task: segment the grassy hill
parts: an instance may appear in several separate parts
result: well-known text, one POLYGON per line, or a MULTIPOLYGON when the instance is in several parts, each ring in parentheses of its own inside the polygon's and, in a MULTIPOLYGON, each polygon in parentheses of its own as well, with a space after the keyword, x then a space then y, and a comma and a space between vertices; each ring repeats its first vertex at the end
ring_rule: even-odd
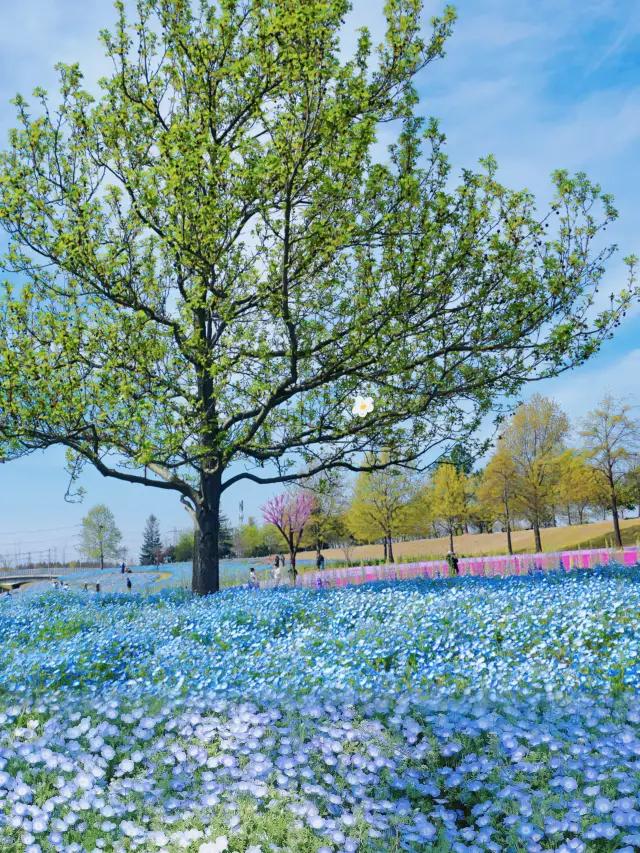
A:
MULTIPOLYGON (((605 547, 613 542, 613 523, 609 520, 580 525, 545 529, 541 531, 543 550, 549 552, 605 547)), ((506 533, 472 534, 454 537, 455 550, 460 555, 486 555, 507 553, 506 533)), ((424 539, 394 544, 394 556, 403 560, 414 559, 440 558, 446 554, 449 548, 449 541, 447 537, 435 539, 424 539)), ((624 545, 635 545, 640 538, 640 519, 634 518, 620 521, 624 545)), ((530 553, 534 551, 533 531, 516 531, 511 535, 515 553, 530 553)), ((383 546, 379 544, 355 547, 352 559, 357 561, 383 557, 383 546)), ((323 549, 326 559, 344 560, 344 553, 339 549, 323 549)), ((314 558, 314 551, 301 552, 300 557, 314 558)))

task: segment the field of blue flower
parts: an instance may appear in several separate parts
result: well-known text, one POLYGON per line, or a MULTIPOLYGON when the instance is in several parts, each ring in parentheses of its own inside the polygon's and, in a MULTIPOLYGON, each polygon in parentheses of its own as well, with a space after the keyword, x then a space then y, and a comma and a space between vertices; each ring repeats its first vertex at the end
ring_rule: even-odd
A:
POLYGON ((151 597, 52 592, 0 602, 0 852, 5 853, 223 853, 401 853, 476 853, 631 852, 640 846, 640 569, 614 567, 502 580, 475 578, 373 584, 338 590, 228 591, 207 600, 195 599, 177 591, 151 597))

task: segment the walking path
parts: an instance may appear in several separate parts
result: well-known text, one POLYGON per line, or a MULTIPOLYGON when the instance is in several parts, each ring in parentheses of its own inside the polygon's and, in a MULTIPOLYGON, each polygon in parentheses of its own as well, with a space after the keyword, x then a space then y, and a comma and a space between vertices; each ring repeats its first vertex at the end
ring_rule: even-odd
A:
MULTIPOLYGON (((585 550, 558 554, 524 555, 476 558, 461 558, 459 562, 460 575, 493 576, 521 575, 534 571, 546 571, 562 567, 566 570, 604 564, 612 560, 629 566, 638 563, 638 548, 626 548, 621 551, 603 549, 585 550)), ((95 583, 100 583, 102 593, 128 593, 126 582, 129 577, 132 583, 132 593, 150 593, 169 588, 191 588, 192 563, 163 564, 157 571, 148 566, 132 568, 131 573, 122 574, 118 568, 95 569, 59 577, 75 591, 82 590, 87 583, 89 592, 95 594, 95 583)), ((320 586, 344 586, 380 580, 399 580, 420 577, 445 577, 448 573, 446 561, 437 561, 378 566, 361 566, 339 569, 328 568, 321 572, 312 569, 312 561, 304 560, 298 567, 312 570, 299 573, 297 586, 315 587, 320 586)), ((221 583, 223 587, 247 585, 250 567, 255 566, 262 589, 273 587, 270 568, 256 560, 221 561, 221 583)), ((25 585, 11 595, 32 595, 52 588, 52 581, 39 581, 25 585)), ((280 586, 288 586, 289 579, 285 568, 281 573, 280 586)))

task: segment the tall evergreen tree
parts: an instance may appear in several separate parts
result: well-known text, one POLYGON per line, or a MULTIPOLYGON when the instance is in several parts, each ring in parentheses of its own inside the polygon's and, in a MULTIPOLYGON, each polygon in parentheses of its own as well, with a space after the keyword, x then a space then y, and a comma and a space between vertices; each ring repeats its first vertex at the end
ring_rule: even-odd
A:
POLYGON ((233 536, 230 524, 228 519, 225 515, 221 514, 218 536, 218 544, 219 556, 222 558, 229 557, 231 554, 233 543, 233 536))
POLYGON ((162 545, 158 520, 153 513, 147 519, 143 536, 143 541, 140 556, 140 565, 150 565, 155 563, 158 553, 162 551, 162 545))
POLYGON ((458 473, 462 473, 466 475, 470 475, 473 469, 475 459, 472 453, 466 446, 457 443, 450 454, 449 459, 458 473))

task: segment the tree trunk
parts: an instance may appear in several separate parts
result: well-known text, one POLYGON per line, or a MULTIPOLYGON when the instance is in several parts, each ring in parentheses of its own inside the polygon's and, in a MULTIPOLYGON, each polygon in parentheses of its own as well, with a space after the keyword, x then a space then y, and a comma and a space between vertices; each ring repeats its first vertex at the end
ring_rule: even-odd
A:
POLYGON ((385 535, 383 544, 384 550, 383 558, 385 563, 388 561, 388 545, 387 538, 385 535))
POLYGON ((192 591, 200 596, 218 592, 220 587, 219 568, 219 535, 220 523, 219 516, 221 489, 221 476, 202 475, 201 481, 203 498, 196 510, 196 523, 197 529, 194 538, 194 553, 192 583, 192 591))
POLYGON ((542 549, 540 529, 539 523, 537 518, 533 525, 535 545, 535 549, 536 553, 542 553, 542 549))
POLYGON ((100 556, 100 567, 102 571, 104 568, 104 554, 102 550, 101 549, 100 556))
POLYGON ((388 544, 388 554, 389 562, 393 563, 394 559, 391 534, 388 534, 387 538, 388 544))
POLYGON ((507 537, 507 541, 508 551, 509 555, 513 555, 512 542, 511 536, 510 515, 509 504, 506 489, 503 493, 503 500, 505 512, 505 522, 507 537))
POLYGON ((194 529, 193 548, 191 557, 192 561, 192 589, 193 587, 193 577, 195 577, 198 572, 197 563, 198 565, 199 537, 199 532, 198 527, 196 523, 194 523, 194 529))
POLYGON ((611 496, 611 504, 615 537, 616 545, 617 547, 622 548, 622 540, 619 522, 617 499, 614 486, 610 482, 611 496))
POLYGON ((513 551, 511 533, 511 529, 510 524, 508 521, 506 527, 507 537, 507 541, 508 551, 509 555, 513 555, 513 551))
POLYGON ((296 553, 294 549, 290 548, 289 556, 290 564, 290 569, 292 580, 292 584, 295 588, 298 573, 296 567, 296 553))
POLYGON ((454 550, 453 529, 451 526, 449 529, 450 551, 453 552, 454 550))

